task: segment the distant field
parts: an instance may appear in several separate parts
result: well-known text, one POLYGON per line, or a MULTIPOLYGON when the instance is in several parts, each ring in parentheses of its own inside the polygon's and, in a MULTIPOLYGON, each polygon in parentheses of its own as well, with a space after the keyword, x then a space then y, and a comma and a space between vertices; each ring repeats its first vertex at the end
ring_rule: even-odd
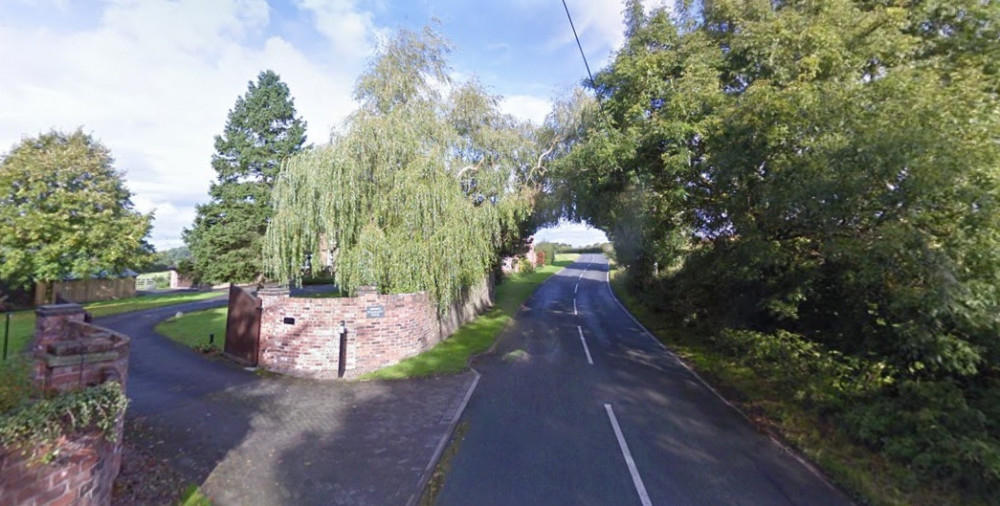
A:
POLYGON ((146 273, 141 274, 137 277, 136 286, 136 290, 148 290, 169 288, 170 282, 170 271, 160 271, 156 272, 146 273))

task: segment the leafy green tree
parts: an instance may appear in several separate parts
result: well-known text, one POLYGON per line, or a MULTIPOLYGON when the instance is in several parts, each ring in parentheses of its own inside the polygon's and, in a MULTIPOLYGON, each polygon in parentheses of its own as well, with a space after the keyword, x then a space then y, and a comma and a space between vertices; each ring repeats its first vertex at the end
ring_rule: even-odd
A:
POLYGON ((822 9, 809 2, 755 2, 720 0, 702 3, 700 25, 682 27, 661 11, 631 16, 628 41, 611 66, 595 78, 611 130, 598 123, 584 143, 560 162, 572 193, 570 207, 612 235, 620 261, 651 283, 652 265, 698 264, 694 281, 716 274, 706 289, 729 304, 707 304, 734 324, 765 328, 779 326, 802 332, 848 353, 877 353, 908 374, 976 374, 1000 350, 995 339, 998 276, 996 188, 1000 185, 996 73, 977 53, 990 43, 999 9, 993 3, 963 2, 957 9, 842 0, 824 2, 822 9))
POLYGON ((536 196, 539 157, 531 130, 498 110, 498 99, 484 92, 476 83, 453 84, 449 81, 446 64, 447 43, 429 28, 422 33, 402 31, 387 44, 359 80, 354 94, 361 107, 349 117, 344 131, 328 145, 292 157, 274 190, 275 215, 268 230, 267 249, 271 275, 296 283, 306 256, 324 252, 334 259, 335 282, 350 292, 362 285, 374 285, 381 291, 395 293, 425 290, 443 307, 468 286, 478 283, 497 261, 499 252, 517 242, 536 196))
MULTIPOLYGON (((702 324, 714 346, 732 329, 760 336, 746 351, 750 355, 794 341, 818 351, 800 354, 811 367, 822 367, 823 354, 852 370, 860 363, 888 379, 860 395, 834 380, 822 387, 841 396, 819 409, 864 443, 905 464, 924 478, 948 480, 963 491, 984 491, 993 498, 1000 482, 1000 388, 1000 338, 1000 77, 998 68, 1000 3, 976 0, 900 2, 891 0, 706 0, 680 3, 685 12, 674 18, 659 10, 646 13, 630 1, 626 44, 593 84, 607 121, 591 122, 568 153, 555 162, 555 180, 563 182, 563 209, 607 231, 638 292, 681 321, 702 324), (669 267, 654 277, 653 263, 669 267)), ((787 354, 775 372, 799 359, 787 354)))
POLYGON ((246 95, 238 98, 228 117, 224 133, 216 138, 212 164, 218 178, 210 187, 211 202, 198 206, 196 220, 191 229, 184 230, 184 238, 193 255, 195 275, 202 281, 212 283, 230 281, 243 282, 259 278, 263 272, 263 239, 271 213, 271 192, 283 161, 300 151, 306 141, 306 123, 298 117, 288 87, 274 71, 266 70, 258 75, 256 83, 250 81, 246 95))
POLYGON ((34 281, 55 281, 69 276, 86 277, 104 272, 115 273, 127 268, 137 268, 150 260, 152 249, 146 240, 150 231, 152 216, 135 211, 121 173, 116 170, 109 150, 89 135, 78 130, 69 134, 53 131, 34 138, 26 138, 0 159, 0 280, 10 286, 23 286, 34 281))

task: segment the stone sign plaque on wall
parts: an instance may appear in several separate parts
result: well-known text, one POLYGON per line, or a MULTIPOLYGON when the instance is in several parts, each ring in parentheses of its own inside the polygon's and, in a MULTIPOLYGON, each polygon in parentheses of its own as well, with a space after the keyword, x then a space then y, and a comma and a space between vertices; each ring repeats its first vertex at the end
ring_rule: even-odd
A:
POLYGON ((365 308, 366 318, 381 318, 385 316, 385 307, 382 305, 372 305, 365 308))

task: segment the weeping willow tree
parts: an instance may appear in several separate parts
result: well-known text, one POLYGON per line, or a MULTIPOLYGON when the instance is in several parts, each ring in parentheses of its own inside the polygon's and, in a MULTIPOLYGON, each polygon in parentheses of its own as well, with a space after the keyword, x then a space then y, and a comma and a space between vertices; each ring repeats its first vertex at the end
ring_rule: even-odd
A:
POLYGON ((298 284, 305 259, 325 251, 333 258, 335 283, 350 292, 363 285, 376 286, 381 293, 428 292, 443 309, 466 287, 480 282, 497 260, 499 251, 518 239, 520 227, 530 215, 538 190, 538 161, 531 128, 498 111, 498 98, 488 94, 475 82, 456 84, 449 79, 446 58, 450 46, 431 29, 421 32, 402 31, 382 48, 356 85, 355 98, 360 105, 328 145, 307 151, 289 159, 273 190, 274 215, 267 230, 265 252, 271 277, 298 284))

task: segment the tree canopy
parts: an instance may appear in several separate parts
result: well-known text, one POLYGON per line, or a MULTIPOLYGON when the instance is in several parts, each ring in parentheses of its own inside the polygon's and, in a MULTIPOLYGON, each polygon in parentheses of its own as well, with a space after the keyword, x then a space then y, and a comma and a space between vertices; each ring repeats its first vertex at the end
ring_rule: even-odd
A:
POLYGON ((876 2, 838 0, 821 3, 720 1, 703 2, 698 20, 674 21, 663 11, 635 14, 631 35, 613 63, 594 78, 608 123, 595 122, 584 143, 560 162, 572 197, 568 206, 577 216, 609 231, 621 262, 639 273, 650 273, 653 265, 709 263, 722 279, 717 288, 746 297, 725 311, 727 319, 757 326, 783 326, 816 333, 816 338, 849 352, 885 354, 902 371, 972 374, 1000 350, 996 338, 1000 256, 998 200, 1000 153, 996 68, 978 53, 996 28, 996 8, 971 0, 954 12, 932 2, 903 8, 876 2))
POLYGON ((150 260, 152 249, 147 242, 152 216, 140 213, 133 208, 131 197, 108 149, 89 135, 78 130, 69 134, 53 131, 34 138, 25 138, 0 159, 0 280, 11 286, 23 286, 34 281, 52 281, 70 277, 87 277, 104 273, 113 275, 127 268, 137 268, 150 260))
MULTIPOLYGON (((1000 92, 1000 3, 975 0, 882 1, 868 0, 708 0, 686 3, 679 17, 662 10, 647 12, 634 0, 628 3, 627 41, 609 66, 596 75, 593 90, 602 105, 581 130, 575 126, 574 149, 556 162, 556 179, 564 185, 562 207, 569 215, 604 229, 613 241, 618 262, 627 266, 633 288, 677 321, 708 330, 711 342, 724 343, 736 331, 753 333, 752 352, 793 342, 854 372, 823 387, 844 396, 822 408, 835 415, 855 437, 929 476, 944 477, 969 489, 1000 485, 1000 425, 992 422, 998 410, 996 381, 1000 356, 1000 92), (921 415, 897 416, 920 405, 921 415), (945 430, 939 421, 952 416, 945 430)), ((572 107, 582 119, 596 107, 584 100, 572 107)))
POLYGON ((329 144, 294 156, 280 175, 274 191, 275 214, 268 229, 266 249, 270 274, 283 281, 298 282, 307 254, 319 260, 321 251, 331 256, 336 283, 350 292, 363 285, 376 286, 380 291, 396 293, 426 290, 442 306, 455 298, 462 288, 479 282, 498 260, 499 252, 519 240, 523 223, 529 218, 536 193, 538 156, 532 128, 498 111, 498 99, 485 92, 476 82, 452 83, 447 74, 448 43, 428 27, 422 33, 403 30, 382 48, 358 81, 354 94, 360 105, 329 144))
POLYGON ((191 229, 184 230, 184 238, 192 253, 196 278, 206 282, 248 281, 258 278, 264 271, 262 251, 264 234, 271 214, 271 192, 283 161, 301 150, 306 140, 306 123, 297 116, 290 90, 275 72, 268 70, 260 73, 256 82, 250 82, 246 94, 238 98, 230 112, 223 134, 215 138, 215 152, 211 162, 218 178, 210 187, 210 202, 198 206, 196 219, 191 229))

